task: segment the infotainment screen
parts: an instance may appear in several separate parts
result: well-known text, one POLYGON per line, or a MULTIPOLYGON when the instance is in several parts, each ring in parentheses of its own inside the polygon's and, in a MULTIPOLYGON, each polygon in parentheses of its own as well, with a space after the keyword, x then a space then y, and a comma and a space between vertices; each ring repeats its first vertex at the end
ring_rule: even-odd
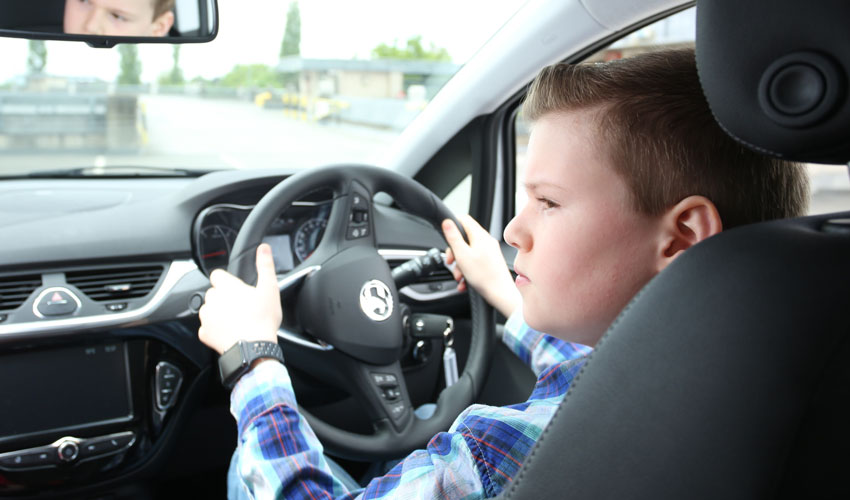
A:
POLYGON ((57 349, 0 354, 0 441, 29 434, 47 431, 68 430, 92 424, 129 420, 132 416, 132 403, 130 394, 126 344, 122 342, 57 349))

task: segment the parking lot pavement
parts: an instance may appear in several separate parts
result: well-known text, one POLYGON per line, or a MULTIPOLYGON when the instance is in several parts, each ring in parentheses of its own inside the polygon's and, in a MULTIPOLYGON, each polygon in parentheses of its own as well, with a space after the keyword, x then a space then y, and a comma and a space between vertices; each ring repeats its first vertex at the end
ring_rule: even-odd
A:
POLYGON ((136 165, 187 168, 302 168, 334 163, 375 163, 400 132, 346 124, 323 124, 287 117, 282 110, 262 109, 247 101, 205 99, 197 97, 169 96, 140 96, 140 132, 144 137, 139 146, 127 150, 103 151, 76 150, 72 147, 41 148, 30 151, 0 151, 0 175, 19 174, 35 170, 93 166, 136 165))

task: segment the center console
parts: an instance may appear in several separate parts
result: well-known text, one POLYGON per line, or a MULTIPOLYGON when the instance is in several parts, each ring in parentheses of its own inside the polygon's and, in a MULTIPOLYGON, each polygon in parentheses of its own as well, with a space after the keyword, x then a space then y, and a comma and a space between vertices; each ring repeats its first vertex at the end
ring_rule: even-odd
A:
MULTIPOLYGON (((76 486, 90 485, 144 466, 155 453, 193 382, 197 380, 203 366, 152 335, 133 338, 133 334, 150 333, 142 328, 91 337, 84 342, 15 346, 3 349, 0 360, 0 494, 72 489, 76 486)), ((168 325, 169 329, 192 331, 179 325, 168 325)))

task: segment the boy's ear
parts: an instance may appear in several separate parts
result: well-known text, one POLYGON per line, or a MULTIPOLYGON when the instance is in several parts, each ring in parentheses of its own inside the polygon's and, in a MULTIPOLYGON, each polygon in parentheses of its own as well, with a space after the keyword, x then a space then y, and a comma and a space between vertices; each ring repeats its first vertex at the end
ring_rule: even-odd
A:
POLYGON ((712 201, 703 196, 689 196, 678 203, 664 214, 662 218, 662 238, 658 264, 658 271, 662 270, 684 251, 703 240, 722 231, 722 223, 719 213, 712 201))
POLYGON ((174 22, 174 15, 172 11, 167 11, 154 20, 153 25, 152 31, 153 35, 158 37, 167 35, 172 26, 174 22))

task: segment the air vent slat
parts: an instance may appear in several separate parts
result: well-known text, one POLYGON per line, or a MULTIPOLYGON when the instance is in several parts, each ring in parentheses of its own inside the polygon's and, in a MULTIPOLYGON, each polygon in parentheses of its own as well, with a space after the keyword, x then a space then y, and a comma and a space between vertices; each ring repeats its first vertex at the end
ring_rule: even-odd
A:
POLYGON ((157 275, 138 278, 125 278, 103 279, 88 281, 81 280, 72 284, 81 289, 86 288, 101 288, 106 286, 126 283, 137 284, 144 284, 149 283, 154 285, 159 278, 158 273, 157 275))
POLYGON ((163 272, 163 266, 143 266, 139 267, 93 269, 66 273, 66 281, 80 289, 86 296, 95 301, 103 301, 138 298, 144 297, 155 287, 163 272))
POLYGON ((11 310, 16 309, 22 305, 33 292, 36 289, 42 285, 41 275, 25 275, 19 276, 0 277, 0 310, 11 310))

